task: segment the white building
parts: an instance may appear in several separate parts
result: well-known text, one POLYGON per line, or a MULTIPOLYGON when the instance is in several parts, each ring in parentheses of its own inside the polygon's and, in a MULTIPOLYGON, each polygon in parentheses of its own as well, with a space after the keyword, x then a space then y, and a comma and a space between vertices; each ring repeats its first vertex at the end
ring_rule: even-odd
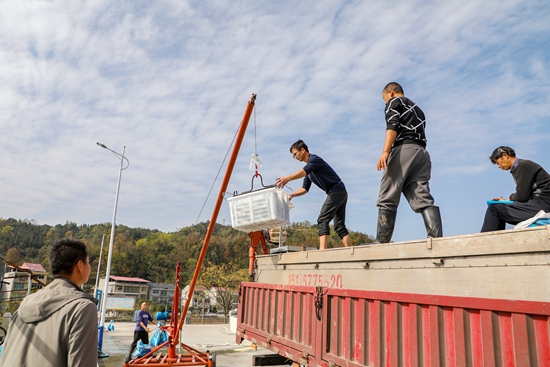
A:
MULTIPOLYGON (((149 285, 150 281, 145 279, 132 277, 115 276, 111 275, 108 288, 108 295, 111 296, 130 297, 134 297, 138 300, 143 299, 149 299, 149 285)), ((103 293, 105 286, 105 278, 100 278, 98 287, 103 293)))
MULTIPOLYGON (((209 311, 211 304, 211 295, 209 291, 203 286, 199 285, 195 285, 195 287, 190 303, 190 307, 193 307, 195 309, 204 309, 204 313, 209 311)), ((189 296, 190 285, 187 285, 182 289, 181 294, 182 306, 184 306, 189 296)))
POLYGON ((0 301, 21 300, 29 293, 29 283, 31 289, 40 289, 47 284, 47 277, 48 273, 41 264, 29 263, 25 262, 20 266, 6 264, 0 299, 0 301))
POLYGON ((166 283, 157 283, 150 282, 148 285, 150 289, 149 294, 149 300, 156 303, 165 305, 167 309, 171 309, 174 296, 174 284, 166 283))

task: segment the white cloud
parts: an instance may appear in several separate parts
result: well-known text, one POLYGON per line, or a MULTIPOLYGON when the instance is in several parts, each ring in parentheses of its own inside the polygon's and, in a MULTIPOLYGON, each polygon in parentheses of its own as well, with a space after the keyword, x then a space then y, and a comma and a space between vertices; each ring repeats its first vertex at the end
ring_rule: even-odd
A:
MULTIPOLYGON (((448 235, 478 231, 484 210, 476 193, 460 193, 473 200, 453 201, 461 181, 481 181, 469 190, 490 191, 496 181, 512 180, 507 176, 486 174, 495 170, 486 159, 496 145, 511 144, 520 154, 550 168, 545 148, 550 134, 547 96, 550 86, 547 68, 549 53, 549 39, 548 15, 550 8, 544 1, 524 2, 509 0, 496 3, 473 1, 454 3, 434 1, 362 2, 305 1, 295 4, 248 2, 119 2, 87 1, 0 3, 0 79, 0 119, 5 134, 0 135, 2 172, 0 183, 4 197, 0 217, 30 218, 49 225, 69 220, 81 223, 110 222, 118 167, 118 159, 95 145, 96 140, 119 152, 124 144, 132 166, 123 174, 118 222, 131 226, 151 227, 170 232, 194 222, 252 93, 258 93, 256 117, 258 151, 265 166, 261 171, 267 181, 300 168, 287 151, 290 144, 300 137, 337 169, 350 191, 348 227, 373 234, 375 230, 376 200, 380 175, 375 168, 384 134, 382 87, 392 79, 403 83, 406 93, 424 109, 428 117, 428 146, 434 165, 432 188, 443 213, 448 235), (460 211, 446 208, 460 204, 460 211)), ((252 120, 228 190, 247 191, 252 173, 247 168, 254 146, 252 120)), ((292 219, 315 222, 323 196, 319 190, 297 200, 292 219)), ((425 235, 421 219, 402 202, 400 216, 406 224, 396 230, 395 238, 402 240, 425 235)), ((215 198, 211 198, 200 220, 208 220, 215 198)), ((230 218, 225 205, 219 220, 230 218)))

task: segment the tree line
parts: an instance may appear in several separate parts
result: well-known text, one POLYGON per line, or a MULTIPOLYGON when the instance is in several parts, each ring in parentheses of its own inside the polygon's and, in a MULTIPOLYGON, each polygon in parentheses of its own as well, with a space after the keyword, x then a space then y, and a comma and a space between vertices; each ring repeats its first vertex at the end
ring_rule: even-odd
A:
MULTIPOLYGON (((167 233, 155 229, 133 228, 122 225, 116 225, 111 267, 111 275, 138 277, 157 283, 174 283, 176 262, 180 262, 182 267, 181 280, 182 284, 188 284, 191 280, 209 223, 204 222, 182 228, 175 232, 167 233)), ((90 289, 95 283, 103 236, 105 235, 99 276, 104 278, 110 240, 111 224, 107 223, 88 225, 68 221, 64 224, 50 225, 38 224, 35 220, 0 219, 0 253, 6 255, 10 260, 19 265, 24 262, 39 263, 49 272, 48 255, 49 247, 58 240, 65 237, 78 239, 87 243, 92 271, 89 281, 85 288, 90 289)), ((242 232, 221 224, 216 223, 206 256, 206 265, 221 265, 230 263, 237 269, 248 269, 248 246, 250 241, 247 233, 242 232)), ((318 226, 305 221, 298 223, 293 223, 286 228, 286 240, 284 245, 306 247, 318 247, 318 226)), ((359 232, 349 231, 354 245, 373 241, 368 235, 359 232)), ((337 235, 332 231, 328 247, 340 247, 341 243, 337 235)))

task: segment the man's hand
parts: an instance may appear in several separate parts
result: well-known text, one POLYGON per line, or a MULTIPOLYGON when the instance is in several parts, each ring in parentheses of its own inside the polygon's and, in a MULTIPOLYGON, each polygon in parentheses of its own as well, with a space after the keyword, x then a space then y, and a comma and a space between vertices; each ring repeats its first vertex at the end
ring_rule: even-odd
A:
POLYGON ((276 179, 275 184, 277 188, 282 188, 290 181, 289 176, 284 176, 286 177, 281 177, 276 179))
POLYGON ((386 134, 384 144, 382 151, 383 151, 382 154, 378 160, 377 165, 377 170, 379 171, 386 168, 387 166, 387 162, 390 152, 390 151, 397 136, 397 131, 391 130, 386 130, 386 134))
POLYGON ((377 164, 377 170, 379 171, 385 169, 387 166, 387 161, 389 156, 389 152, 383 152, 381 156, 379 158, 377 164))

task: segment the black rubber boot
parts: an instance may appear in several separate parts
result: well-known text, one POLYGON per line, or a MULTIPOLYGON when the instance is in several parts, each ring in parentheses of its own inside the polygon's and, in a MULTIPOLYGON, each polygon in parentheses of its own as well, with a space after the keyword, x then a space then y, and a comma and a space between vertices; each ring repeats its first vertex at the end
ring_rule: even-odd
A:
POLYGON ((396 211, 393 211, 385 209, 379 209, 378 215, 377 230, 377 234, 376 239, 373 243, 389 243, 391 239, 394 230, 396 215, 396 211))
POLYGON ((433 237, 431 238, 439 237, 443 237, 442 224, 439 207, 435 206, 426 208, 422 211, 422 215, 426 229, 427 233, 427 237, 433 237))

